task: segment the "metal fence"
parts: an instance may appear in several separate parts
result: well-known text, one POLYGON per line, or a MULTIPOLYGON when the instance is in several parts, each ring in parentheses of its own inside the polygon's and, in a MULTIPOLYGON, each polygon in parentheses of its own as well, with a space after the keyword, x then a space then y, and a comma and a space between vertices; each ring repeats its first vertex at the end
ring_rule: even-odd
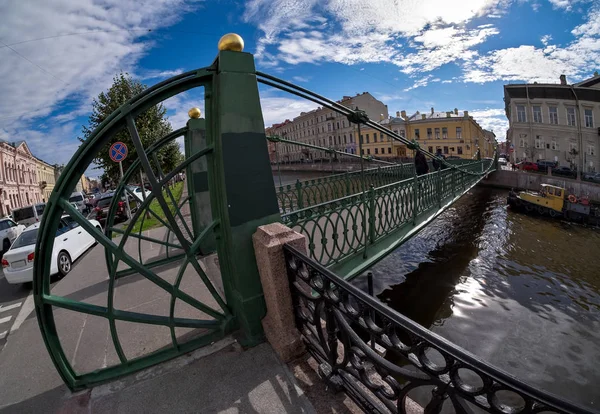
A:
POLYGON ((589 409, 579 406, 528 384, 495 367, 403 316, 342 279, 291 246, 284 247, 297 327, 308 350, 318 363, 320 376, 336 390, 345 392, 367 413, 407 413, 407 407, 417 399, 425 409, 425 413, 455 412, 530 413, 552 412, 561 413, 594 413, 589 409))

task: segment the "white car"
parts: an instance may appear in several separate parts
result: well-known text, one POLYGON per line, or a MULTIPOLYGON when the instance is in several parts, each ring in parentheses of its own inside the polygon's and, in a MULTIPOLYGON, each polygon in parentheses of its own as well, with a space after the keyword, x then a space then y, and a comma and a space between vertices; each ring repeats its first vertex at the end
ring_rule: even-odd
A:
POLYGON ((0 221, 0 239, 2 251, 3 253, 7 251, 10 247, 16 238, 25 230, 26 226, 19 224, 15 223, 12 219, 8 218, 2 218, 0 221))
POLYGON ((507 165, 507 159, 503 157, 501 157, 498 159, 498 163, 501 165, 507 165))
MULTIPOLYGON (((95 238, 86 231, 74 220, 69 216, 62 216, 53 246, 50 273, 52 275, 59 273, 64 276, 71 271, 72 263, 96 243, 95 238)), ((11 284, 28 283, 33 282, 33 270, 34 252, 39 230, 39 222, 26 228, 14 242, 11 247, 4 255, 2 259, 2 265, 6 281, 11 284)), ((101 230, 100 222, 94 220, 89 220, 91 224, 101 230)))
POLYGON ((151 195, 151 191, 147 190, 148 189, 143 189, 140 187, 135 187, 132 191, 136 198, 141 202, 145 201, 144 200, 144 193, 141 192, 144 191, 145 193, 145 197, 147 198, 151 195))

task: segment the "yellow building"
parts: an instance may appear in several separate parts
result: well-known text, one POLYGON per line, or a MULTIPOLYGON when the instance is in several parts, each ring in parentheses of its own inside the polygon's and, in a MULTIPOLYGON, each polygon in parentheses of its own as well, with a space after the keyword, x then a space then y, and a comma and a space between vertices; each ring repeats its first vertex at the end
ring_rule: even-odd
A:
POLYGON ((468 111, 460 112, 456 109, 448 112, 435 112, 433 107, 430 113, 425 114, 418 112, 408 117, 403 110, 400 117, 405 120, 406 137, 417 141, 422 148, 434 153, 440 148, 445 157, 457 157, 467 159, 475 158, 478 150, 481 150, 481 157, 491 157, 493 153, 493 147, 495 143, 495 135, 491 132, 485 130, 469 115, 468 111))
MULTIPOLYGON (((481 158, 492 157, 496 140, 493 132, 484 130, 468 113, 468 111, 460 112, 456 109, 450 112, 435 112, 433 108, 427 115, 418 112, 408 117, 405 111, 396 112, 396 117, 391 117, 378 122, 381 126, 392 131, 397 134, 411 140, 415 139, 423 149, 436 153, 439 148, 446 157, 457 157, 467 159, 475 158, 478 150, 481 150, 481 158)), ((407 150, 407 146, 393 139, 388 135, 369 127, 362 126, 361 131, 363 155, 384 159, 414 157, 413 150, 407 150)))
POLYGON ((55 167, 47 163, 40 159, 35 158, 37 174, 37 180, 40 190, 42 202, 47 202, 54 188, 56 182, 56 178, 55 167))

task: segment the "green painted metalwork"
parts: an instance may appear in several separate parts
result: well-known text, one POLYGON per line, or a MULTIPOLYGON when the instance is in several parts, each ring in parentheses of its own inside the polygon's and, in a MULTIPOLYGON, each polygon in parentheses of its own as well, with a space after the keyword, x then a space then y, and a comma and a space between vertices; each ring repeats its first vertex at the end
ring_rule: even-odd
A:
POLYGON ((280 220, 275 190, 272 185, 264 135, 264 129, 252 54, 221 51, 212 66, 184 73, 154 86, 131 99, 107 118, 80 147, 61 175, 46 207, 36 247, 34 269, 34 296, 37 315, 44 342, 57 369, 65 383, 74 390, 92 386, 158 363, 212 342, 235 330, 240 330, 242 344, 253 345, 263 340, 261 321, 266 311, 254 255, 251 236, 259 225, 280 220), (69 214, 82 228, 93 236, 104 251, 108 280, 106 304, 101 306, 55 295, 50 288, 50 267, 55 236, 60 218, 63 213, 69 214), (113 196, 103 231, 95 227, 68 202, 71 192, 96 155, 123 129, 129 132, 138 156, 128 167, 113 196), (104 318, 108 324, 111 342, 119 361, 115 365, 89 372, 77 372, 65 353, 54 318, 56 308, 104 318), (207 120, 191 119, 186 126, 162 138, 146 149, 143 145, 135 124, 136 117, 149 108, 175 95, 197 87, 203 87, 207 120), (139 275, 170 296, 169 312, 163 316, 122 310, 115 307, 114 297, 117 279, 139 275), (127 358, 116 325, 118 321, 168 327, 171 339, 169 346, 135 358, 127 358), (170 172, 161 170, 159 150, 182 136, 186 141, 185 160, 170 172), (223 296, 217 289, 199 262, 199 254, 216 250, 219 259, 223 296), (204 303, 181 290, 182 279, 189 271, 201 281, 212 304, 204 303), (150 183, 152 190, 149 196, 138 202, 128 185, 145 179, 150 183), (175 302, 182 302, 206 316, 197 319, 175 316, 175 302), (120 202, 131 203, 132 216, 122 225, 114 222, 120 202), (164 248, 165 255, 146 258, 141 242, 150 242, 164 248), (162 267, 178 265, 175 281, 166 281, 157 274, 162 267), (176 194, 172 187, 174 179, 184 172, 193 178, 176 194), (176 336, 176 328, 192 328, 198 330, 188 341, 176 336), (258 181, 261 197, 249 209, 246 202, 252 195, 258 181), (149 220, 159 226, 159 232, 147 233, 144 229, 149 220), (197 197, 201 192, 210 193, 210 197, 197 197), (127 249, 130 240, 135 248, 127 249))
MULTIPOLYGON (((283 223, 307 236, 309 256, 323 265, 337 269, 342 268, 346 270, 345 277, 357 275, 355 268, 365 269, 381 258, 379 253, 385 248, 378 245, 380 240, 419 227, 423 220, 437 215, 479 181, 483 176, 465 174, 449 168, 420 176, 416 176, 360 193, 319 204, 282 215, 283 223), (348 262, 357 265, 349 269, 348 262)), ((463 165, 467 171, 481 171, 483 165, 485 173, 490 173, 493 162, 484 160, 463 165)))

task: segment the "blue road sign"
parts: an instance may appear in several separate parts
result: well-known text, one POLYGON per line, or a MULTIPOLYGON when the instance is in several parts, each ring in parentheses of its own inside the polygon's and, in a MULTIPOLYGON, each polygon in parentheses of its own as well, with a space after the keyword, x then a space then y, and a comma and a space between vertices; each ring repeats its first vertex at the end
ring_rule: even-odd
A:
POLYGON ((126 157, 128 153, 128 151, 127 147, 124 143, 120 142, 116 142, 110 147, 109 154, 110 158, 115 162, 119 162, 123 161, 126 157))

